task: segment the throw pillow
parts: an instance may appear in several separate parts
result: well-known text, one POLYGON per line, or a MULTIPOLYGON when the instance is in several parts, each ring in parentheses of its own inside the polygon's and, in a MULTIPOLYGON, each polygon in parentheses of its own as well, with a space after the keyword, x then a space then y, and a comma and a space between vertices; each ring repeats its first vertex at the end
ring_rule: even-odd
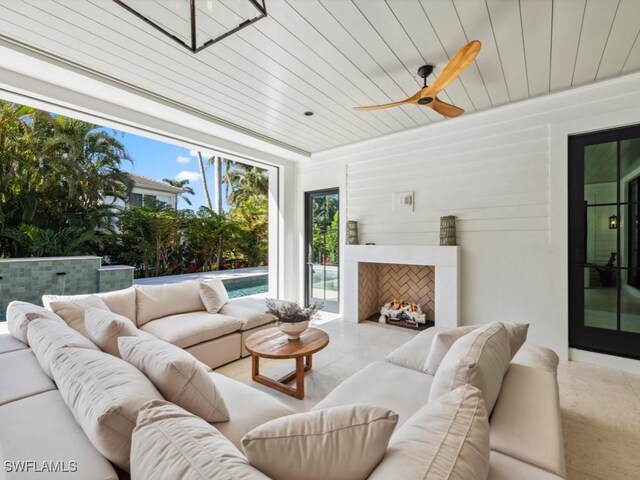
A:
POLYGON ((217 279, 211 279, 213 280, 204 281, 199 284, 199 289, 201 298, 208 312, 214 314, 218 313, 223 306, 229 302, 229 298, 227 290, 221 280, 217 279))
POLYGON ((138 416, 137 424, 133 433, 131 456, 131 479, 227 480, 232 479, 243 480, 270 480, 266 476, 250 465, 240 451, 221 433, 213 426, 202 419, 171 403, 159 400, 154 400, 143 405, 138 416))
MULTIPOLYGON (((456 340, 480 327, 477 324, 473 326, 465 326, 442 330, 436 333, 432 342, 424 367, 424 371, 430 375, 435 375, 437 369, 445 355, 456 340)), ((529 324, 517 323, 509 323, 505 322, 504 325, 509 336, 510 346, 510 357, 513 358, 526 340, 529 324)))
POLYGON ((51 311, 39 306, 30 303, 19 301, 12 301, 7 305, 6 315, 7 327, 11 335, 17 339, 28 345, 28 327, 31 321, 40 318, 44 318, 56 321, 64 321, 60 317, 51 311))
POLYGON ((72 328, 78 331, 86 337, 88 337, 84 322, 86 309, 91 307, 109 311, 109 309, 102 299, 94 295, 91 295, 84 298, 77 299, 72 302, 51 302, 50 307, 53 312, 59 316, 72 328))
MULTIPOLYGON (((104 301, 110 311, 126 317, 135 323, 136 319, 136 288, 132 286, 125 289, 95 294, 104 301)), ((90 294, 66 295, 58 295, 46 294, 42 296, 42 302, 45 307, 49 309, 52 302, 67 302, 76 303, 76 301, 90 296, 90 294)))
POLYGON ((435 333, 431 345, 424 367, 424 371, 428 374, 434 376, 437 370, 444 357, 456 340, 478 328, 477 326, 463 326, 439 331, 435 333))
POLYGON ((429 403, 442 395, 468 383, 478 388, 482 392, 488 414, 491 414, 501 388, 503 378, 509 366, 510 360, 510 349, 509 338, 505 326, 499 323, 492 323, 474 330, 456 341, 446 354, 433 379, 429 393, 429 403))
POLYGON ((223 422, 229 420, 229 414, 223 398, 216 386, 213 377, 205 366, 188 352, 167 342, 161 340, 129 336, 118 338, 118 344, 119 350, 123 359, 136 367, 149 378, 166 399, 180 406, 186 410, 210 422, 223 422))
POLYGON ((241 442, 245 453, 251 464, 274 480, 361 480, 367 478, 385 454, 390 437, 398 421, 398 415, 390 410, 372 405, 356 404, 325 409, 291 415, 275 419, 253 429, 243 437, 241 442))
POLYGON ((85 328, 89 338, 103 351, 115 356, 119 357, 118 338, 122 336, 137 336, 137 328, 131 320, 124 316, 106 310, 90 307, 85 312, 85 328))
POLYGON ((138 413, 142 405, 151 400, 163 398, 150 381, 136 368, 120 359, 100 351, 83 348, 64 348, 57 349, 53 356, 51 366, 54 378, 63 399, 92 444, 103 456, 122 469, 129 472, 130 464, 131 437, 136 424, 138 413))
POLYGON ((40 318, 30 322, 27 334, 31 348, 40 366, 49 378, 53 379, 51 368, 52 357, 59 348, 68 347, 86 348, 94 350, 100 350, 95 344, 75 330, 69 327, 64 321, 40 318))
POLYGON ((391 440, 385 457, 367 480, 408 479, 439 480, 486 480, 489 469, 490 445, 490 432, 488 418, 481 392, 471 385, 464 385, 425 405, 400 427, 391 440))

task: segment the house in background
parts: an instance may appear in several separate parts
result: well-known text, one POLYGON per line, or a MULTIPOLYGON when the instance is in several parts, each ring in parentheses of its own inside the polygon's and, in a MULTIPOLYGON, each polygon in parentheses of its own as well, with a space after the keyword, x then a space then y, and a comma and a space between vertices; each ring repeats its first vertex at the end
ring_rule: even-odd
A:
POLYGON ((107 196, 104 200, 106 204, 110 204, 119 209, 123 209, 129 206, 143 206, 144 200, 152 198, 169 205, 174 208, 177 208, 177 203, 178 197, 184 190, 153 179, 132 173, 127 173, 135 183, 128 201, 114 200, 113 197, 107 196))
MULTIPOLYGON (((169 205, 173 208, 177 208, 177 203, 178 195, 182 194, 182 189, 153 179, 132 173, 128 173, 134 183, 131 194, 127 201, 116 199, 110 196, 104 197, 104 203, 114 207, 114 212, 123 210, 130 206, 143 206, 145 199, 154 199, 169 205)), ((115 216, 111 221, 110 230, 118 231, 115 216)), ((100 233, 105 231, 104 227, 97 228, 100 233)))
POLYGON ((177 201, 178 197, 182 192, 181 188, 175 187, 159 181, 135 174, 128 173, 135 183, 131 195, 127 204, 121 206, 142 206, 145 199, 150 198, 163 202, 177 209, 177 201))

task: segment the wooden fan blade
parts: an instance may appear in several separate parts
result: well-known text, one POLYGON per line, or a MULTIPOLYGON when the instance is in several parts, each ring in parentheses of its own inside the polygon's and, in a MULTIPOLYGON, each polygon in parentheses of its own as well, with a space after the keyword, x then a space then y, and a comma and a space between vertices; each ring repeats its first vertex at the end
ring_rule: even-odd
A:
POLYGON ((467 44, 458 51, 429 88, 433 93, 434 95, 443 89, 458 77, 473 61, 478 54, 481 48, 481 42, 477 40, 473 40, 467 44))
POLYGON ((416 103, 420 97, 421 91, 418 91, 417 93, 410 97, 402 101, 385 104, 369 106, 363 106, 353 107, 354 110, 364 111, 384 109, 402 105, 416 103))
POLYGON ((427 105, 435 111, 446 117, 456 117, 461 115, 465 112, 463 109, 458 107, 439 100, 438 98, 435 98, 434 101, 427 105))

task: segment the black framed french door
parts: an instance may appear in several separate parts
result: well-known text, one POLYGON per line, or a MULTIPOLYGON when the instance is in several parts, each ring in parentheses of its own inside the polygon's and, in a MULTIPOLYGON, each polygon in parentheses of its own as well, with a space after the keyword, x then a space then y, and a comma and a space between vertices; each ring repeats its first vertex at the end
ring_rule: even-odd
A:
POLYGON ((640 125, 569 137, 569 342, 571 347, 633 358, 640 358, 640 241, 640 125))
POLYGON ((339 291, 340 268, 339 255, 340 238, 339 233, 339 191, 337 188, 305 192, 305 253, 307 261, 306 265, 305 300, 307 305, 318 301, 324 304, 323 310, 338 313, 340 304, 339 291))

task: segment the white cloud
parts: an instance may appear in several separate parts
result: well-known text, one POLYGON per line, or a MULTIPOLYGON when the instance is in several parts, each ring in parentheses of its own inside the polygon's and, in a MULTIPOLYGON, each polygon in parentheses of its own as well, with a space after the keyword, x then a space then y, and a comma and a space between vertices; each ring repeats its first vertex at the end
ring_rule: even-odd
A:
POLYGON ((200 175, 199 173, 195 171, 190 171, 184 170, 176 174, 174 178, 177 180, 188 180, 191 182, 196 182, 200 180, 200 175))
POLYGON ((189 163, 191 160, 191 158, 190 157, 182 156, 178 156, 176 159, 177 162, 183 164, 189 163))
POLYGON ((217 155, 217 153, 212 151, 204 150, 199 150, 194 149, 190 150, 189 155, 193 157, 197 157, 198 155, 198 151, 200 151, 202 155, 203 159, 207 159, 213 156, 217 155))

